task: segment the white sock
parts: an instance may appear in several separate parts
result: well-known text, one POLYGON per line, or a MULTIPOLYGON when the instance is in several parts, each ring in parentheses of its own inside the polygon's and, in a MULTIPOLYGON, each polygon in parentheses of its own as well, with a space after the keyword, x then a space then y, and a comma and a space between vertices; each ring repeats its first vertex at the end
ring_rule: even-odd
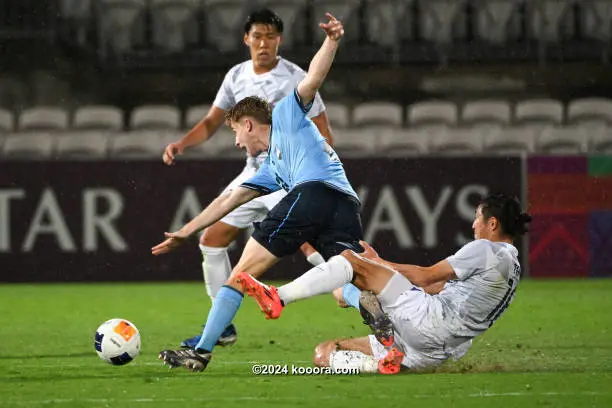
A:
POLYGON ((373 356, 362 353, 364 352, 347 350, 339 350, 337 351, 333 351, 330 355, 330 368, 333 370, 354 369, 358 369, 360 373, 378 373, 378 360, 373 356))
POLYGON ((218 248, 199 245, 203 258, 202 267, 207 293, 213 300, 219 290, 226 282, 230 275, 232 270, 229 258, 228 247, 218 248))
POLYGON ((350 262, 345 258, 339 255, 330 258, 328 262, 319 265, 312 268, 301 276, 288 284, 278 288, 278 294, 285 304, 324 293, 330 293, 335 289, 351 281, 353 277, 353 271, 350 262))
POLYGON ((314 252, 305 259, 312 265, 317 266, 325 262, 325 260, 322 255, 318 252, 314 252))

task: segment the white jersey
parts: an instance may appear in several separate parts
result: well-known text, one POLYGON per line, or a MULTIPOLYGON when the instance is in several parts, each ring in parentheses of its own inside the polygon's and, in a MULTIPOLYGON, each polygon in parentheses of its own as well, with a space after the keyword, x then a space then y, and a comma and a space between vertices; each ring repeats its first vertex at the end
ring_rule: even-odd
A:
MULTIPOLYGON (((292 92, 298 84, 306 75, 305 71, 295 64, 280 57, 277 65, 270 71, 260 75, 254 72, 252 60, 245 61, 232 67, 227 73, 213 103, 217 107, 226 111, 230 110, 236 103, 248 96, 258 96, 265 99, 273 106, 284 97, 292 92)), ((326 108, 318 92, 307 116, 311 118, 319 116, 326 108)), ((261 163, 268 156, 266 151, 257 156, 257 162, 261 163)))
POLYGON ((447 282, 437 297, 442 305, 445 325, 447 330, 455 337, 464 338, 473 338, 486 330, 501 316, 513 299, 521 274, 521 270, 518 260, 518 250, 511 244, 480 239, 469 243, 464 246, 455 254, 447 258, 458 279, 447 282))

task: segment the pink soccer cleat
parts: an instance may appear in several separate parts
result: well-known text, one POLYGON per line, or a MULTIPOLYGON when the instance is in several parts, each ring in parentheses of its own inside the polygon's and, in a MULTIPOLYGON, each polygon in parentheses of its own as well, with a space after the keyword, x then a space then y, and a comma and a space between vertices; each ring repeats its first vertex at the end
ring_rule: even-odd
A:
POLYGON ((396 348, 391 348, 385 357, 379 361, 378 366, 378 371, 382 374, 395 374, 399 372, 401 367, 401 363, 404 357, 404 353, 396 348))
POLYGON ((260 282, 248 273, 240 272, 237 276, 237 282, 242 285, 243 292, 254 298, 266 316, 266 319, 277 319, 281 314, 283 307, 281 300, 275 287, 266 285, 260 282))

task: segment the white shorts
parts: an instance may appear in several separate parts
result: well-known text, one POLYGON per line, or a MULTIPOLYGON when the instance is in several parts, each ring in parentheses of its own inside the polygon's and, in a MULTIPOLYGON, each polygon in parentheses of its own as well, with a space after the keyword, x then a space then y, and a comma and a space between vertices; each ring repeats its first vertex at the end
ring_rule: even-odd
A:
MULTIPOLYGON (((442 304, 435 297, 426 293, 420 288, 412 284, 409 280, 399 273, 395 273, 388 285, 378 296, 380 302, 383 309, 389 316, 395 328, 395 343, 405 354, 402 364, 411 369, 420 369, 438 366, 450 358, 457 360, 467 353, 471 345, 471 339, 455 338, 451 336, 443 322, 442 304)), ((377 341, 374 336, 369 336, 371 347, 375 358, 380 359, 386 355, 387 351, 383 345, 377 341)))
MULTIPOLYGON (((288 193, 284 190, 280 190, 271 194, 259 197, 235 209, 220 220, 225 223, 240 229, 248 228, 254 222, 262 221, 270 210, 288 193)), ((224 193, 230 191, 239 186, 244 182, 254 176, 257 171, 254 159, 249 158, 246 165, 240 174, 224 189, 224 193)))

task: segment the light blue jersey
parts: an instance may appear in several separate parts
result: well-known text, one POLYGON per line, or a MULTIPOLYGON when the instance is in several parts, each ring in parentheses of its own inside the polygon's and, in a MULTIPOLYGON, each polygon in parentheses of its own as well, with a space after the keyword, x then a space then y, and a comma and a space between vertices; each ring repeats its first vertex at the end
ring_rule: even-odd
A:
POLYGON ((272 122, 268 158, 253 177, 242 184, 243 187, 252 188, 267 194, 282 189, 289 191, 299 185, 307 182, 318 181, 358 199, 357 195, 348 181, 342 164, 338 156, 318 130, 312 121, 306 117, 312 103, 308 106, 303 106, 296 89, 278 102, 272 111, 272 122))

